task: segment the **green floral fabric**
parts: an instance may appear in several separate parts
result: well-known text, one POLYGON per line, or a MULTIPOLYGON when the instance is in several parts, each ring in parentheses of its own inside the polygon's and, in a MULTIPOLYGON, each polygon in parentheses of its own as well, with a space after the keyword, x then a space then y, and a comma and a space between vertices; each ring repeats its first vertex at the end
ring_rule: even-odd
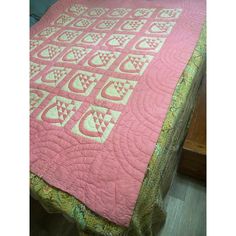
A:
POLYGON ((99 216, 88 208, 81 202, 73 196, 47 184, 44 180, 30 172, 30 186, 32 196, 40 202, 48 212, 55 213, 61 213, 70 220, 76 222, 78 229, 78 235, 89 235, 122 236, 126 235, 137 236, 151 236, 158 231, 165 221, 166 215, 163 204, 163 200, 169 188, 178 159, 176 154, 183 141, 185 136, 190 115, 193 108, 197 92, 201 79, 201 73, 205 64, 206 48, 206 27, 204 24, 201 34, 191 58, 188 63, 181 77, 173 95, 172 101, 155 148, 147 169, 129 227, 127 228, 117 225, 99 216))

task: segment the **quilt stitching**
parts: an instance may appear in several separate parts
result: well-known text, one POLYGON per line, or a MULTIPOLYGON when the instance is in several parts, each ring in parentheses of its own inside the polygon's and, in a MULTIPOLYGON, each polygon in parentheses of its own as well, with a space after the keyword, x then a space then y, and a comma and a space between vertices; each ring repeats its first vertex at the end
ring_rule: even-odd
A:
MULTIPOLYGON (((33 123, 58 134, 63 131, 67 137, 76 140, 72 146, 78 145, 77 155, 80 156, 79 146, 92 145, 97 148, 104 144, 109 148, 97 159, 100 161, 109 155, 109 150, 115 151, 119 161, 116 165, 121 167, 123 176, 128 176, 133 184, 133 189, 137 189, 144 173, 135 166, 139 161, 143 164, 141 159, 134 163, 128 158, 130 155, 129 150, 135 150, 145 156, 149 156, 149 143, 146 151, 141 144, 143 140, 133 140, 131 134, 140 131, 132 129, 139 123, 143 129, 148 128, 151 134, 153 130, 152 123, 160 117, 151 117, 147 115, 145 120, 141 113, 148 114, 154 112, 145 106, 146 100, 141 90, 149 87, 154 99, 156 90, 160 92, 169 93, 174 82, 170 80, 168 85, 164 88, 157 75, 153 75, 148 68, 157 64, 158 58, 172 33, 177 20, 182 16, 183 10, 179 8, 144 8, 139 6, 130 8, 92 7, 76 4, 67 7, 51 21, 49 26, 33 35, 31 46, 32 50, 31 75, 31 98, 32 102, 31 108, 33 123), (132 110, 133 120, 127 118, 127 107, 134 103, 133 96, 139 101, 139 110, 132 110), (123 142, 120 138, 119 130, 122 126, 127 132, 123 136, 123 142), (126 143, 134 144, 138 146, 126 148, 126 143)), ((93 210, 119 224, 127 225, 131 215, 122 216, 120 211, 115 212, 99 206, 106 203, 99 202, 98 207, 91 206, 93 210)), ((102 181, 96 186, 88 184, 86 192, 90 197, 80 196, 81 200, 90 207, 90 198, 101 201, 101 196, 93 196, 93 191, 101 188, 104 193, 104 198, 107 202, 112 201, 113 192, 107 193, 102 181)), ((74 178, 72 192, 79 188, 79 184, 74 178)), ((119 209, 125 208, 126 203, 119 201, 119 209)), ((59 159, 59 155, 51 156, 56 164, 59 159)), ((57 168, 55 175, 55 179, 59 178, 60 172, 57 168)), ((165 97, 161 93, 160 98, 166 104, 165 97)), ((55 154, 55 150, 49 150, 48 155, 55 154)), ((124 201, 129 201, 132 190, 124 201)), ((114 184, 118 185, 119 180, 113 180, 114 184)), ((165 64, 166 60, 160 60, 160 64, 165 64)), ((134 206, 128 202, 130 209, 134 206)), ((88 175, 97 172, 93 170, 88 175)), ((67 156, 66 149, 63 155, 67 156)), ((150 102, 154 102, 150 96, 150 102)), ((110 192, 112 187, 108 186, 110 192)), ((65 146, 61 142, 61 147, 65 146)), ((57 181, 56 185, 60 187, 57 181)))

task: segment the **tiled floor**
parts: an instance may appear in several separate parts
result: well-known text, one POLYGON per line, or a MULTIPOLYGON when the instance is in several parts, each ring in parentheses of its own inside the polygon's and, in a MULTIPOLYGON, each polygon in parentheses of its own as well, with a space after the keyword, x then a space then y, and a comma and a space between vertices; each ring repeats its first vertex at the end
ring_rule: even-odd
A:
MULTIPOLYGON (((167 208, 167 220, 161 232, 156 235, 163 236, 206 236, 206 189, 204 185, 189 178, 177 175, 174 180, 171 188, 165 200, 167 208)), ((35 200, 31 200, 31 236, 77 236, 75 225, 69 223, 63 216, 56 214, 47 214, 41 206, 35 200)))

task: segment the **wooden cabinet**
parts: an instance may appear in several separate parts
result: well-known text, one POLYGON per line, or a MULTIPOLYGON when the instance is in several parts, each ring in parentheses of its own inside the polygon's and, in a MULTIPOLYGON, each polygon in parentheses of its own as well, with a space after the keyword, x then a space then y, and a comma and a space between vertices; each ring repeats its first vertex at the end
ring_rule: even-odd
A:
POLYGON ((181 157, 178 169, 179 172, 186 175, 205 181, 206 179, 206 79, 204 75, 201 85, 199 89, 196 105, 191 119, 190 124, 189 130, 182 149, 181 157))

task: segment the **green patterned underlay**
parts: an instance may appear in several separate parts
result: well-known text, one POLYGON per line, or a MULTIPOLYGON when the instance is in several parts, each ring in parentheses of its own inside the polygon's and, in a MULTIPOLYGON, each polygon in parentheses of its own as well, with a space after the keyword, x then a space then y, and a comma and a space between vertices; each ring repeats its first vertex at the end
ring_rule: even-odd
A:
POLYGON ((173 176, 177 161, 176 154, 183 141, 185 136, 190 115, 193 108, 197 92, 200 82, 200 73, 205 62, 206 50, 206 26, 204 25, 199 39, 192 56, 187 65, 180 79, 173 96, 171 104, 164 123, 154 152, 150 161, 148 167, 136 204, 129 228, 119 226, 99 216, 93 212, 73 196, 47 184, 44 180, 30 172, 30 186, 32 196, 40 202, 49 213, 61 213, 70 220, 74 221, 78 228, 78 235, 98 235, 115 236, 120 235, 145 236, 149 236, 153 235, 152 231, 158 231, 165 221, 166 215, 163 206, 163 199, 170 185, 173 176))

